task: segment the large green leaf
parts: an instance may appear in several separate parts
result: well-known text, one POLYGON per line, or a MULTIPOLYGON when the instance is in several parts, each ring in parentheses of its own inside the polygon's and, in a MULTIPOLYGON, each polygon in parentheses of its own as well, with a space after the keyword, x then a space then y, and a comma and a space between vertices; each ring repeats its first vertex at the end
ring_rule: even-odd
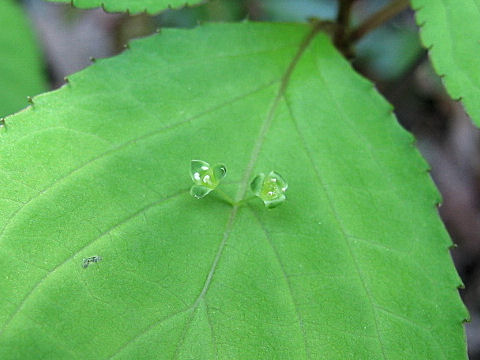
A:
POLYGON ((466 357, 462 320, 467 316, 456 289, 460 282, 449 255, 450 241, 437 215, 438 194, 410 137, 396 122, 389 104, 337 53, 326 36, 301 25, 243 23, 234 25, 208 25, 192 30, 172 30, 131 44, 131 49, 116 58, 104 60, 70 78, 68 86, 36 98, 34 107, 7 119, 7 130, 0 137, 1 200, 0 215, 0 354, 0 358, 183 359, 457 359, 466 357), (245 206, 229 206, 213 192, 200 201, 188 195, 190 159, 226 164, 229 172, 221 187, 238 200, 249 195, 248 182, 258 172, 278 171, 288 180, 287 203, 268 211, 258 199, 245 206), (83 258, 99 255, 104 259, 83 269, 83 258))
POLYGON ((460 2, 455 0, 411 0, 412 5, 416 10, 416 19, 421 28, 421 37, 424 44, 429 50, 430 57, 437 73, 442 76, 446 88, 451 97, 455 99, 461 99, 468 113, 476 124, 480 126, 480 4, 480 0, 469 0, 460 2))
POLYGON ((172 7, 181 7, 187 5, 197 4, 209 0, 46 0, 53 2, 60 2, 69 3, 76 7, 85 9, 99 7, 103 7, 106 11, 113 12, 125 12, 127 11, 133 14, 143 12, 154 14, 172 7))
POLYGON ((0 117, 14 112, 19 110, 27 105, 26 96, 33 95, 45 91, 45 82, 43 74, 42 63, 29 25, 21 8, 11 0, 1 0, 0 5, 0 113, 0 117))

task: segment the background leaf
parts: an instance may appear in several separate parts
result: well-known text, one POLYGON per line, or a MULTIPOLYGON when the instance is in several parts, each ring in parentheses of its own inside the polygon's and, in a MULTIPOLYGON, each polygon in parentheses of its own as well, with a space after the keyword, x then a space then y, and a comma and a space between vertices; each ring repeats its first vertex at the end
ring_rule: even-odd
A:
POLYGON ((461 99, 468 113, 476 125, 480 126, 480 71, 480 57, 478 56, 480 48, 480 0, 471 0, 460 2, 452 0, 411 0, 412 5, 416 11, 417 22, 421 28, 420 32, 423 44, 429 49, 430 58, 437 73, 442 77, 447 90, 450 96, 455 99, 461 99))
POLYGON ((43 73, 43 65, 32 33, 30 27, 21 8, 14 1, 8 0, 4 0, 0 2, 0 117, 19 110, 27 105, 26 97, 30 95, 34 95, 46 90, 45 80, 43 73))
POLYGON ((410 136, 397 124, 390 107, 368 81, 356 74, 323 34, 314 35, 308 25, 248 24, 208 25, 192 30, 172 30, 131 44, 131 50, 113 59, 103 60, 70 78, 69 84, 60 90, 37 97, 33 108, 7 119, 8 130, 0 136, 1 201, 0 206, 0 294, 9 294, 0 298, 0 359, 37 357, 111 359, 169 358, 194 359, 347 359, 457 359, 467 357, 462 321, 467 315, 456 288, 460 283, 447 250, 451 243, 436 213, 437 193, 410 136), (189 196, 191 158, 226 164, 229 173, 220 186, 237 200, 248 194, 248 183, 257 172, 279 171, 289 183, 286 202, 274 210, 266 210, 259 199, 244 207, 232 207, 212 193, 200 201, 189 196), (84 257, 101 256, 103 261, 82 267, 84 257))
POLYGON ((59 0, 46 0, 53 2, 59 2, 70 3, 76 7, 85 9, 99 7, 103 7, 106 11, 113 12, 125 12, 127 11, 133 14, 139 13, 144 11, 151 14, 157 13, 168 8, 175 7, 173 8, 200 3, 208 0, 132 0, 59 0))

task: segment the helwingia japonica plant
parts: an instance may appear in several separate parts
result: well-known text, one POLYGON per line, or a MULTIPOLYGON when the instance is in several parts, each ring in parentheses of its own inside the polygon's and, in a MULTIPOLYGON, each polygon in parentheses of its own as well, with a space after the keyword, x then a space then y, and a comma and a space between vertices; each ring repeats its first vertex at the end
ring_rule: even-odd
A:
MULTIPOLYGON (((335 25, 317 20, 307 23, 252 22, 203 24, 191 29, 163 29, 157 34, 133 41, 122 55, 100 60, 69 78, 65 87, 33 97, 33 106, 6 118, 0 136, 0 359, 467 359, 463 323, 469 317, 456 289, 462 285, 448 253, 452 243, 437 214, 440 197, 430 178, 427 165, 415 147, 413 137, 398 124, 392 108, 369 81, 355 71, 345 56, 351 56, 355 41, 369 30, 368 25, 351 28, 348 14, 352 0, 339 1, 339 15, 335 25)), ((480 32, 476 0, 462 5, 452 0, 413 1, 425 45, 431 47, 432 62, 444 74, 449 93, 464 98, 467 110, 477 124, 480 102, 475 101, 480 84, 476 39, 463 35, 480 32)), ((84 9, 103 5, 106 10, 156 13, 170 6, 183 6, 183 2, 152 0, 73 0, 73 5, 84 9)), ((409 3, 396 0, 377 17, 404 9, 409 3)))

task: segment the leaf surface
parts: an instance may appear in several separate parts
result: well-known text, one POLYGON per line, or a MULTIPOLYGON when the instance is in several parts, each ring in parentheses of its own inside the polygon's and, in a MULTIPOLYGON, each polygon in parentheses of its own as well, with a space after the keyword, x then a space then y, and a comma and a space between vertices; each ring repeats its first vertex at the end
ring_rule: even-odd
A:
POLYGON ((451 243, 436 213, 438 194, 409 135, 397 124, 389 104, 339 55, 325 35, 303 25, 245 23, 206 25, 193 30, 172 30, 132 43, 130 49, 118 57, 101 61, 74 76, 63 89, 37 97, 32 108, 7 119, 9 129, 0 136, 0 163, 2 195, 0 202, 0 290, 0 312, 0 358, 165 359, 457 359, 467 357, 462 321, 467 315, 456 288, 460 283, 447 250, 451 243), (244 206, 230 206, 213 192, 200 201, 189 195, 191 158, 227 165, 227 176, 219 186, 236 200, 252 195, 247 188, 254 174, 276 170, 288 181, 287 202, 269 211, 258 198, 244 206), (83 268, 84 259, 95 256, 103 258, 83 268))
POLYGON ((421 27, 420 33, 423 44, 429 49, 430 58, 437 73, 441 76, 449 94, 454 99, 461 99, 468 113, 476 125, 480 125, 480 29, 480 0, 469 0, 460 2, 453 0, 411 0, 412 5, 416 11, 417 22, 421 27))
POLYGON ((42 62, 32 33, 30 27, 20 6, 11 0, 1 0, 0 5, 0 112, 0 117, 7 115, 19 110, 27 105, 26 97, 37 94, 45 90, 45 80, 43 75, 42 62))
POLYGON ((193 5, 208 1, 206 0, 48 0, 46 1, 69 3, 78 8, 87 9, 99 7, 103 7, 107 12, 125 12, 127 11, 133 14, 144 12, 152 14, 158 13, 169 8, 175 8, 182 7, 186 5, 193 5))

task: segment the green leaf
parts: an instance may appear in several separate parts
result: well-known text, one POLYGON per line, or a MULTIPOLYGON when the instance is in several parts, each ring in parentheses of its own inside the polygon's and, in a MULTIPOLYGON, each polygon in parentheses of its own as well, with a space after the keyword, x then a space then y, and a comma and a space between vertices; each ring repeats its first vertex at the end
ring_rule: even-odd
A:
POLYGON ((30 27, 20 6, 11 0, 1 0, 0 5, 0 116, 4 116, 19 110, 27 105, 26 96, 38 94, 46 89, 43 71, 43 65, 35 42, 30 27))
POLYGON ((58 2, 69 3, 78 8, 87 9, 98 7, 102 7, 109 12, 125 12, 127 11, 132 14, 144 12, 152 14, 158 13, 169 8, 176 8, 188 5, 195 5, 209 0, 46 0, 52 2, 58 2))
POLYGON ((460 2, 453 0, 411 0, 412 5, 416 10, 416 19, 421 29, 420 33, 423 44, 429 49, 430 58, 437 73, 441 76, 449 94, 454 99, 461 99, 468 113, 476 125, 480 127, 480 59, 479 55, 480 39, 480 0, 471 0, 460 2))
POLYGON ((435 210, 439 197, 427 173, 427 166, 412 143, 412 137, 397 124, 391 108, 368 81, 357 75, 331 44, 327 36, 305 25, 244 23, 207 25, 193 30, 169 30, 131 44, 130 50, 115 58, 104 60, 73 76, 64 88, 35 98, 34 107, 7 119, 9 127, 0 137, 1 198, 0 203, 0 281, 0 295, 0 358, 183 359, 458 359, 467 357, 462 321, 467 315, 456 288, 460 283, 449 254, 450 240, 435 210), (233 207, 219 197, 216 190, 200 201, 189 195, 191 158, 226 164, 229 173, 218 187, 237 201, 253 195, 248 187, 255 174, 276 170, 288 180, 288 199, 282 206, 270 211, 257 199, 233 207), (84 268, 84 260, 95 256, 103 259, 84 268))

